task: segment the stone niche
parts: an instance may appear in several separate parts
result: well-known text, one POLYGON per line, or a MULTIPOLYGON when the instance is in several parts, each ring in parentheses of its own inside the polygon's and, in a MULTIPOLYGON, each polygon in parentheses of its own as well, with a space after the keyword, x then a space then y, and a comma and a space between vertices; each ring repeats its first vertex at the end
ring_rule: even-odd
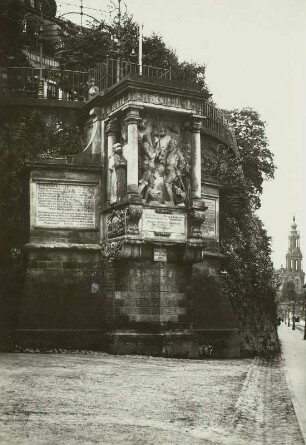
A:
MULTIPOLYGON (((30 239, 27 246, 28 266, 24 294, 17 333, 17 343, 24 346, 65 347, 80 347, 102 350, 117 354, 129 353, 193 358, 206 357, 213 347, 215 357, 239 357, 239 335, 229 301, 223 296, 220 274, 223 258, 219 250, 219 183, 201 176, 201 151, 206 141, 218 136, 208 117, 202 116, 208 105, 203 106, 204 96, 197 91, 172 86, 168 83, 140 78, 135 82, 130 79, 121 82, 103 95, 97 96, 85 105, 80 115, 87 141, 84 153, 70 160, 33 163, 30 181, 31 199, 31 216, 30 239)), ((224 144, 224 131, 220 137, 224 144)))

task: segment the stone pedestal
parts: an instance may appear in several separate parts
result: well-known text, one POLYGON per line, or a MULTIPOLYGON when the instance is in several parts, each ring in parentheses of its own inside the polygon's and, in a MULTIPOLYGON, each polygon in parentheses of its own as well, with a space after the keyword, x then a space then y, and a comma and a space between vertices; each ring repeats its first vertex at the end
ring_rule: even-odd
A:
MULTIPOLYGON (((104 297, 106 305, 107 320, 106 318, 108 348, 109 352, 121 354, 135 353, 139 354, 190 357, 196 357, 198 353, 197 340, 192 328, 191 266, 186 264, 160 262, 149 259, 154 254, 152 246, 148 247, 141 254, 145 259, 132 260, 122 259, 114 262, 111 273, 109 271, 101 275, 101 280, 106 286, 104 297)), ((103 270, 107 271, 107 267, 103 270)))

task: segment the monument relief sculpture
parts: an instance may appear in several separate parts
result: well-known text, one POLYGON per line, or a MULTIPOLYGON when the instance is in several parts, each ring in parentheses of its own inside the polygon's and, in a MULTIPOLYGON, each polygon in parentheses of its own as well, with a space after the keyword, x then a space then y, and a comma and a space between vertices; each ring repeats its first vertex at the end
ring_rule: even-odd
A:
POLYGON ((179 146, 177 140, 166 134, 166 131, 163 125, 159 124, 153 131, 153 141, 150 133, 144 133, 141 144, 141 158, 142 176, 139 182, 139 193, 145 202, 157 204, 185 205, 189 194, 189 190, 190 176, 186 167, 186 162, 179 146))
POLYGON ((171 203, 178 204, 183 204, 185 200, 186 196, 182 179, 182 175, 185 165, 185 161, 181 151, 177 144, 177 142, 175 139, 171 139, 169 143, 166 155, 166 163, 165 182, 165 186, 167 194, 167 201, 171 203))
POLYGON ((126 213, 127 227, 127 233, 130 234, 139 234, 139 221, 142 215, 143 211, 142 207, 138 205, 130 205, 127 209, 126 213))
POLYGON ((202 236, 201 228, 206 218, 206 211, 208 207, 204 205, 201 209, 192 209, 189 214, 189 235, 194 238, 201 238, 202 236))
POLYGON ((108 238, 118 237, 119 236, 124 235, 125 231, 125 214, 124 210, 113 210, 111 214, 108 215, 108 238))
POLYGON ((143 135, 142 146, 142 151, 141 155, 142 167, 143 175, 140 181, 139 188, 139 194, 143 197, 145 201, 147 201, 148 195, 148 190, 154 186, 154 179, 153 177, 156 166, 155 163, 156 158, 159 153, 153 145, 150 134, 146 133, 143 135))
POLYGON ((113 153, 109 159, 110 181, 110 203, 113 204, 123 199, 126 194, 127 178, 127 162, 122 153, 122 147, 120 143, 113 144, 113 153))

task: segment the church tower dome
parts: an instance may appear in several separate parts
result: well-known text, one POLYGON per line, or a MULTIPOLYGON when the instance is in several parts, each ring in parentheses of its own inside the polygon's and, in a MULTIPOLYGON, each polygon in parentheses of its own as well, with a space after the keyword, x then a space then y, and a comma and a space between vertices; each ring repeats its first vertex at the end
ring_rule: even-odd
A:
POLYGON ((291 225, 292 230, 295 231, 296 231, 297 225, 295 221, 295 216, 293 216, 293 221, 291 225))
POLYGON ((297 230, 297 225, 295 220, 295 216, 293 216, 293 220, 291 226, 291 230, 289 234, 288 241, 288 250, 286 256, 286 271, 288 275, 295 283, 297 292, 302 292, 302 286, 304 282, 304 275, 302 267, 302 262, 303 256, 300 247, 300 234, 297 230))

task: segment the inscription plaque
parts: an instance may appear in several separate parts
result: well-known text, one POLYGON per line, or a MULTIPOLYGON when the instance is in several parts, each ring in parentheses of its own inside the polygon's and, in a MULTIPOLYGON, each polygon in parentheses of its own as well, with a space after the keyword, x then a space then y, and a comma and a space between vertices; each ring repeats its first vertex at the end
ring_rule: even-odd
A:
POLYGON ((202 233, 204 237, 214 237, 214 238, 218 236, 217 229, 217 207, 218 203, 217 199, 211 199, 204 197, 205 205, 208 207, 205 213, 206 217, 204 222, 202 226, 202 233))
POLYGON ((36 216, 35 225, 43 227, 52 227, 63 228, 67 227, 76 228, 95 228, 95 185, 48 183, 36 183, 36 216))
POLYGON ((181 213, 168 213, 170 214, 156 212, 155 209, 144 209, 143 212, 141 226, 141 230, 143 235, 150 238, 181 239, 186 239, 186 215, 181 213))
POLYGON ((154 261, 168 262, 167 261, 167 248, 163 246, 155 246, 154 249, 154 261))

